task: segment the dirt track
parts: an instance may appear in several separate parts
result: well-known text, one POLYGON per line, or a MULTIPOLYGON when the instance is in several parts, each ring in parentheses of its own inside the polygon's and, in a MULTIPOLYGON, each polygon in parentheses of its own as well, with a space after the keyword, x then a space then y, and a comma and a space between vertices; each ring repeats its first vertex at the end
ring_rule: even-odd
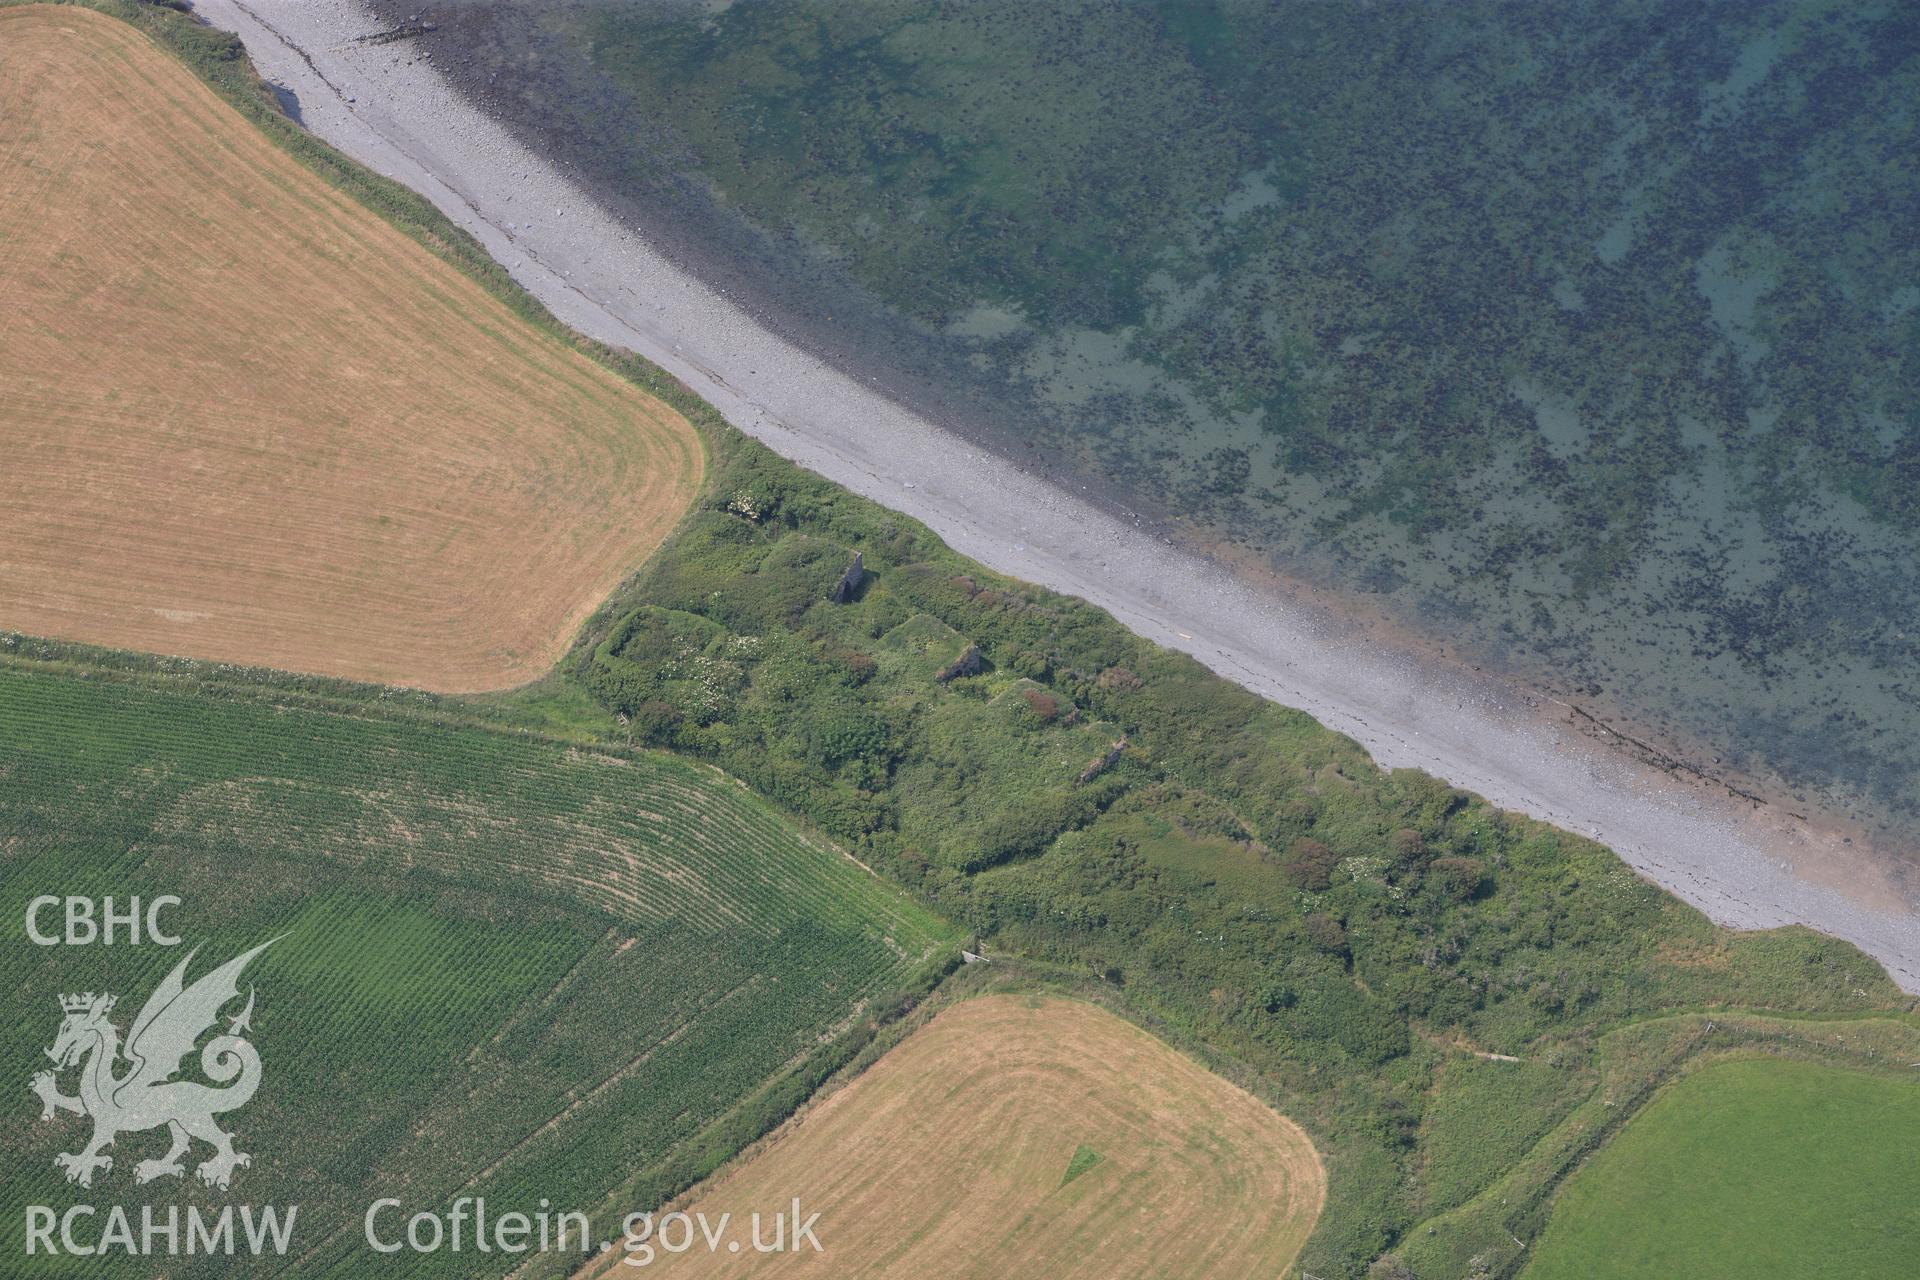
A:
POLYGON ((647 1271, 686 1277, 786 1275, 911 1280, 1041 1276, 1053 1280, 1118 1280, 1156 1275, 1272 1280, 1284 1273, 1315 1224, 1325 1196, 1324 1170, 1302 1130, 1263 1104, 1127 1022, 1076 1000, 1001 995, 971 999, 944 1011, 689 1207, 714 1221, 729 1211, 741 1250, 659 1252, 647 1271), (751 1246, 751 1213, 763 1213, 763 1241, 771 1243, 773 1211, 787 1210, 796 1196, 805 1216, 818 1211, 821 1252, 755 1254, 751 1246), (1100 1158, 1068 1183, 1064 1175, 1083 1146, 1100 1158))
POLYGON ((704 459, 698 437, 679 414, 519 319, 464 276, 304 168, 131 27, 83 9, 0 9, 0 388, 0 628, 114 646, 459 692, 513 686, 547 670, 587 614, 673 527, 696 490, 704 459))

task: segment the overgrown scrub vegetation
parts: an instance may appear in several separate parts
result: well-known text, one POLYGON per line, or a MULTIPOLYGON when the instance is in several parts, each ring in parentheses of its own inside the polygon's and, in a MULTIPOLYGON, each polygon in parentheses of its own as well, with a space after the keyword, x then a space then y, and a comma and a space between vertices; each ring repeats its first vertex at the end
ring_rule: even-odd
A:
MULTIPOLYGON (((330 912, 408 982, 370 990, 363 1019, 426 1003, 436 936, 488 981, 550 992, 575 965, 616 964, 621 953, 619 867, 579 866, 602 906, 582 905, 548 878, 569 857, 544 844, 500 891, 478 883, 499 868, 464 865, 467 840, 434 839, 408 864, 402 832, 450 820, 434 802, 392 805, 395 761, 475 762, 471 777, 413 777, 425 792, 507 802, 480 761, 532 751, 574 782, 539 803, 622 827, 645 820, 625 770, 686 771, 652 746, 722 767, 920 896, 926 936, 945 937, 937 911, 1047 980, 1090 990, 1273 1101, 1310 1130, 1329 1167, 1328 1207, 1299 1265, 1317 1276, 1513 1274, 1566 1174, 1701 1053, 1876 1054, 1888 1061, 1915 1033, 1905 1000, 1856 950, 1801 930, 1732 936, 1633 875, 1601 847, 1489 807, 1417 772, 1381 773, 1356 745, 1147 644, 1092 607, 984 572, 911 522, 803 472, 738 437, 689 391, 642 361, 579 344, 654 389, 708 433, 708 494, 668 546, 599 613, 557 675, 510 696, 458 699, 4 637, 7 745, 17 723, 47 727, 5 784, 33 782, 37 802, 0 841, 9 894, 29 866, 186 876, 235 912, 330 912), (280 731, 284 788, 221 762, 218 733, 238 722, 265 743, 280 731), (267 829, 284 804, 287 822, 339 833, 357 864, 267 829), (858 551, 865 570, 843 603, 828 599, 858 551), (71 704, 62 720, 22 693, 71 704), (419 927, 384 927, 385 903, 419 927), (164 731, 140 708, 167 699, 164 731)), ((466 237, 411 193, 349 164, 280 119, 232 43, 170 13, 101 0, 96 7, 133 16, 287 147, 487 284, 537 325, 554 322, 466 237)), ((673 1153, 609 1192, 620 1211, 658 1204, 792 1107, 869 1034, 870 1018, 799 1058, 676 1077, 690 1089, 673 1153)), ((550 1052, 566 1088, 610 1047, 532 1015, 435 1049, 448 1062, 498 1036, 498 1051, 550 1052)), ((731 933, 654 922, 688 944, 647 953, 649 974, 773 972, 784 953, 728 951, 731 933)), ((376 1147, 333 1152, 334 1128, 317 1138, 319 1177, 377 1165, 376 1147)), ((941 973, 873 970, 875 1012, 941 973)), ((861 980, 843 957, 811 971, 849 998, 861 980)), ((441 1195, 448 1170, 416 1148, 405 1168, 441 1195)), ((605 1173, 591 1145, 565 1175, 586 1184, 605 1173)), ((880 966, 890 962, 849 922, 848 947, 880 966)), ((216 941, 252 942, 251 918, 237 914, 216 941)), ((14 1061, 38 1049, 25 1027, 8 1033, 14 1061)), ((479 1141, 451 1127, 415 1141, 479 1141)), ((608 979, 613 998, 645 997, 608 979)))
MULTIPOLYGON (((540 1201, 617 1215, 680 1189, 775 1123, 864 1045, 877 1024, 955 963, 955 933, 908 898, 708 767, 655 753, 588 752, 502 730, 443 727, 410 715, 309 711, 240 691, 220 700, 174 680, 67 675, 10 664, 0 674, 0 901, 9 985, 25 994, 0 1036, 0 1053, 18 1064, 37 1061, 60 1023, 60 991, 114 991, 129 1019, 183 949, 32 947, 23 935, 26 903, 38 894, 180 896, 169 923, 200 951, 193 975, 277 936, 247 976, 259 995, 254 1025, 265 1072, 257 1099, 232 1119, 241 1149, 260 1154, 235 1185, 247 1202, 300 1205, 297 1259, 182 1259, 175 1275, 358 1274, 381 1261, 360 1240, 359 1217, 378 1195, 432 1203, 467 1193, 529 1211, 540 1201)), ((22 1204, 68 1202, 51 1156, 85 1142, 84 1117, 39 1125, 22 1105, 0 1143, 9 1178, 0 1248, 24 1257, 22 1204)), ((132 1164, 164 1147, 164 1134, 126 1135, 96 1196, 176 1195, 172 1185, 133 1191, 132 1164)), ((502 1274, 499 1261, 447 1254, 411 1259, 408 1275, 502 1274)), ((151 1274, 150 1260, 66 1259, 71 1274, 151 1274)), ((192 1183, 177 1193, 198 1204, 223 1200, 192 1183)), ((65 1274, 42 1254, 35 1274, 65 1274)))
POLYGON ((1487 805, 1418 771, 1380 771, 1355 744, 1139 639, 1092 606, 982 571, 913 523, 732 437, 717 450, 715 487, 681 532, 584 634, 567 671, 617 715, 628 738, 709 759, 817 823, 999 949, 1068 968, 1121 989, 1130 1008, 1263 1074, 1323 1142, 1332 1175, 1327 1216, 1301 1264, 1317 1274, 1354 1274, 1403 1238, 1419 1217, 1468 1200, 1594 1087, 1588 1060, 1596 1036, 1630 1019, 1706 1005, 1830 1011, 1890 1008, 1902 999, 1876 966, 1849 947, 1801 930, 1732 936, 1633 874, 1603 847, 1487 805), (830 599, 858 552, 864 573, 846 601, 830 599), (1473 1051, 1525 1058, 1517 1064, 1465 1057, 1473 1051))

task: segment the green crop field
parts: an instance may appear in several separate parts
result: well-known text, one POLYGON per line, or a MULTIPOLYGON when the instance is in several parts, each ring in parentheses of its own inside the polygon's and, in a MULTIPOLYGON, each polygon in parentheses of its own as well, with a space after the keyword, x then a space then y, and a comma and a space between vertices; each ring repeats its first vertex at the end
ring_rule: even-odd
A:
MULTIPOLYGON (((441 1207, 452 1194, 485 1195, 496 1212, 551 1204, 616 1217, 723 1156, 795 1101, 866 1032, 856 1015, 945 962, 949 934, 933 918, 824 841, 811 840, 717 771, 662 756, 588 752, 516 734, 392 716, 327 714, 242 695, 221 700, 159 682, 91 679, 0 668, 0 903, 6 923, 5 982, 22 995, 0 1037, 0 1058, 19 1065, 21 1094, 0 1142, 8 1179, 0 1252, 22 1257, 23 1204, 225 1202, 191 1180, 136 1189, 132 1165, 165 1147, 160 1132, 123 1136, 113 1166, 86 1193, 63 1183, 52 1158, 86 1140, 80 1117, 39 1124, 24 1082, 59 1027, 62 991, 114 991, 121 1028, 187 947, 31 947, 24 938, 26 905, 35 895, 179 895, 165 922, 201 950, 191 977, 276 936, 242 981, 258 989, 253 1038, 264 1064, 259 1094, 230 1120, 239 1148, 259 1157, 235 1175, 234 1201, 301 1206, 286 1274, 352 1275, 383 1262, 361 1239, 360 1215, 376 1196, 441 1207)), ((408 1274, 500 1274, 505 1262, 444 1253, 410 1258, 408 1274)), ((276 1273, 268 1263, 200 1258, 178 1264, 177 1276, 276 1273)), ((35 1273, 100 1274, 96 1260, 66 1259, 35 1273)), ((123 1274, 148 1274, 149 1263, 126 1258, 123 1274)))
MULTIPOLYGON (((1120 1011, 1299 1123, 1320 1156, 1328 1197, 1297 1266, 1316 1277, 1513 1277, 1529 1262, 1564 1188, 1632 1148, 1640 1111, 1703 1056, 1764 1052, 1874 1068, 1920 1060, 1915 1003, 1854 947, 1796 928, 1735 935, 1636 876, 1607 850, 1408 770, 1382 771, 1358 745, 1142 639, 1093 606, 988 572, 912 522, 753 445, 662 370, 567 334, 470 239, 413 193, 354 165, 284 118, 235 41, 164 6, 87 0, 150 33, 280 146, 540 326, 653 392, 701 430, 709 455, 702 494, 676 531, 585 625, 567 659, 531 687, 458 698, 0 634, 0 922, 17 999, 1 1045, 18 1090, 1 1132, 0 1255, 22 1247, 22 1204, 300 1204, 299 1228, 286 1261, 31 1259, 28 1274, 214 1276, 499 1275, 509 1260, 448 1251, 386 1266, 361 1244, 361 1215, 376 1195, 444 1212, 451 1196, 480 1194, 501 1211, 587 1210, 604 1231, 620 1213, 659 1208, 789 1114, 840 1069, 870 1063, 918 1020, 898 1015, 982 989, 1052 991, 1120 1011), (59 1026, 61 992, 113 991, 122 1027, 181 954, 165 947, 34 948, 24 936, 24 905, 38 894, 181 896, 171 922, 202 948, 194 974, 277 937, 246 975, 264 1083, 229 1125, 254 1160, 218 1198, 191 1181, 135 1187, 133 1165, 165 1146, 159 1134, 129 1134, 91 1190, 61 1183, 52 1160, 86 1140, 75 1117, 42 1125, 26 1083, 59 1026), (959 927, 996 961, 951 976, 959 927), (856 551, 866 574, 848 599, 829 598, 856 551)), ((1866 1154, 1848 1172, 1911 1165, 1911 1129, 1849 1120, 1866 1154)), ((1836 1214, 1845 1182, 1827 1167, 1806 1177, 1836 1214)), ((1541 1251, 1597 1275, 1578 1242, 1541 1251)), ((1119 1172, 1116 1148, 1091 1142, 1106 1159, 1076 1189, 1119 1172)), ((1896 1220, 1856 1213, 1841 1225, 1867 1234, 1896 1220)), ((515 1275, 547 1280, 567 1263, 552 1256, 515 1275)))
MULTIPOLYGON (((1316 1275, 1360 1276, 1385 1252, 1445 1260, 1415 1275, 1468 1275, 1470 1259, 1495 1257, 1510 1276, 1561 1177, 1673 1067, 1664 1050, 1642 1054, 1597 1092, 1595 1040, 1651 1014, 1734 1006, 1830 1015, 1906 1007, 1907 1002, 1859 952, 1802 930, 1730 935, 1641 879, 1601 847, 1500 811, 1416 771, 1381 772, 1355 744, 1139 639, 1088 605, 989 573, 909 522, 745 443, 718 444, 708 498, 591 626, 565 669, 639 740, 710 761, 819 826, 982 938, 993 954, 1052 967, 1096 984, 1162 1033, 1177 1033, 1264 1080, 1277 1107, 1310 1131, 1328 1167, 1328 1203, 1300 1265, 1316 1275), (858 549, 865 574, 855 599, 834 604, 828 594, 858 549), (942 682, 938 675, 971 645, 981 670, 942 682)), ((1726 1021, 1696 1045, 1681 1031, 1673 1054, 1727 1043, 1726 1021)))
POLYGON ((1717 1064, 1688 1075, 1660 1096, 1568 1183, 1524 1280, 1610 1280, 1614 1277, 1688 1277, 1692 1280, 1804 1277, 1903 1280, 1920 1272, 1920 1197, 1916 1197, 1916 1152, 1920 1150, 1920 1081, 1794 1060, 1742 1060, 1717 1064))

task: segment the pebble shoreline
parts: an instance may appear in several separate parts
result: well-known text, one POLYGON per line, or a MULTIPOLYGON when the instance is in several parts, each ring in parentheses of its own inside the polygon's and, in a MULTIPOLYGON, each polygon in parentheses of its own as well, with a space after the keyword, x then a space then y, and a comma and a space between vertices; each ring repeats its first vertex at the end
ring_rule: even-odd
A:
POLYGON ((588 336, 644 355, 693 387, 735 425, 801 465, 925 523, 957 550, 1001 572, 1090 600, 1148 639, 1185 652, 1255 693, 1305 712, 1362 743, 1384 767, 1420 767, 1467 791, 1606 843, 1635 870, 1725 925, 1747 929, 1802 923, 1852 942, 1882 962, 1903 990, 1920 994, 1920 897, 1862 851, 1785 818, 1688 785, 1605 748, 1523 693, 1367 639, 1263 592, 926 421, 763 328, 743 309, 651 249, 642 228, 620 225, 577 186, 468 101, 405 42, 360 43, 383 24, 354 0, 194 0, 200 18, 240 36, 260 73, 297 106, 304 127, 360 162, 419 191, 471 234, 562 321, 588 336))

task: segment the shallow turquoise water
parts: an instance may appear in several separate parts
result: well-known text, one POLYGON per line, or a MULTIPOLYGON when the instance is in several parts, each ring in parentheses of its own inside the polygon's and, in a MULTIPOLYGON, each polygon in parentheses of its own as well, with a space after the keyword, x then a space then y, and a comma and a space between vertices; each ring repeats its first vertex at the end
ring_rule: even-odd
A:
POLYGON ((1920 823, 1920 169, 1920 17, 1897 4, 1535 5, 932 4, 809 5, 473 4, 436 32, 481 99, 532 132, 696 263, 739 284, 831 351, 909 380, 962 426, 1021 440, 1121 497, 1296 576, 1366 597, 1440 642, 1607 706, 1763 777, 1781 775, 1817 803, 1920 823))

